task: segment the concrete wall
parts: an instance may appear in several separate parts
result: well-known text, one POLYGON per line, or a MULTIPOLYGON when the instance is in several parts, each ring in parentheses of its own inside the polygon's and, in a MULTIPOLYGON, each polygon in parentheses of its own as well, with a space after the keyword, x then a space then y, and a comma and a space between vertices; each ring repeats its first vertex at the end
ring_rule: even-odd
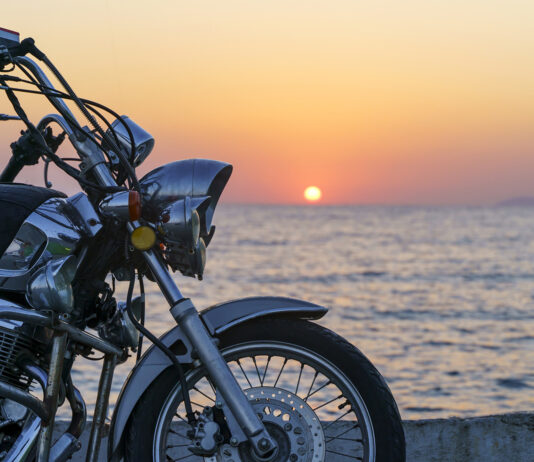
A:
MULTIPOLYGON (((511 414, 462 419, 457 418, 414 421, 404 421, 407 445, 407 462, 534 462, 534 413, 515 413, 511 414)), ((77 453, 72 461, 83 462, 89 431, 89 425, 82 439, 83 449, 77 453)), ((58 431, 64 431, 68 425, 64 422, 58 422, 58 431)), ((102 450, 101 460, 105 461, 104 451, 102 450)), ((104 449, 107 444, 107 439, 102 442, 104 449)), ((329 458, 327 462, 337 462, 329 458)))

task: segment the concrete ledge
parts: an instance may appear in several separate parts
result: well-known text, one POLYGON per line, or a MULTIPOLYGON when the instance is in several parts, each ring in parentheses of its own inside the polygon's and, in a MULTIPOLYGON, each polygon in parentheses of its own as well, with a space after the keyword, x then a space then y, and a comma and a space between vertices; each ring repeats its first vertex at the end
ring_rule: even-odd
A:
POLYGON ((516 413, 509 414, 462 419, 457 418, 413 421, 404 421, 407 445, 407 462, 443 462, 447 461, 464 462, 534 462, 534 413, 516 413))
MULTIPOLYGON (((458 418, 411 421, 404 421, 407 445, 407 462, 534 462, 534 413, 515 413, 509 414, 462 419, 458 418)), ((83 449, 74 455, 72 460, 76 462, 83 462, 90 429, 89 424, 82 437, 83 449)), ((57 422, 57 433, 65 431, 68 422, 57 422)), ((101 461, 105 461, 107 438, 102 442, 101 461)), ((337 459, 329 458, 327 462, 337 462, 337 459)))

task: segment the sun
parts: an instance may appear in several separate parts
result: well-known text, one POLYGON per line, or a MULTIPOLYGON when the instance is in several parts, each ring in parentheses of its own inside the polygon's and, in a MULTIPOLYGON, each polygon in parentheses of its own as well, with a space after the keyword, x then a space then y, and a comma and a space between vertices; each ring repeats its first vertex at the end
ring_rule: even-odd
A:
POLYGON ((321 191, 318 187, 314 186, 310 186, 306 188, 304 192, 304 196, 306 200, 311 202, 315 202, 321 199, 322 195, 321 191))

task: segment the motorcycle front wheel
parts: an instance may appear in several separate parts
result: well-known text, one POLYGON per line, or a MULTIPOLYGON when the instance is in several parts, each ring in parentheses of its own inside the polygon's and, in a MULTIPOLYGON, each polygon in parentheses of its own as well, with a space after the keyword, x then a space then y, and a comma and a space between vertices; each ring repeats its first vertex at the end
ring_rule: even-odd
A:
MULTIPOLYGON (((358 349, 328 329, 307 321, 287 319, 259 319, 231 329, 221 336, 219 347, 225 359, 258 415, 271 435, 277 442, 278 448, 271 462, 347 462, 351 461, 374 462, 405 462, 405 440, 398 409, 389 388, 377 370, 358 349)), ((125 454, 127 462, 149 461, 160 462, 180 461, 195 462, 202 460, 212 462, 255 462, 259 460, 246 443, 237 443, 229 438, 228 427, 222 433, 227 435, 216 454, 209 457, 196 456, 189 451, 190 440, 176 371, 170 366, 147 390, 134 410, 128 427, 125 454)), ((187 380, 194 409, 199 412, 222 401, 202 366, 187 371, 187 380)))

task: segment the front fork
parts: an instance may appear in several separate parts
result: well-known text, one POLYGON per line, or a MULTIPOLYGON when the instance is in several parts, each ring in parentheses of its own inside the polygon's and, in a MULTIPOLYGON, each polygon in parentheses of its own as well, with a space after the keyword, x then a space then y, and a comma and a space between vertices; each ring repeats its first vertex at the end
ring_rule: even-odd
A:
POLYGON ((277 445, 266 430, 262 422, 256 414, 207 330, 191 300, 183 297, 167 269, 155 253, 150 250, 144 252, 144 257, 170 306, 170 312, 193 346, 198 356, 213 382, 221 393, 230 410, 247 437, 256 453, 260 456, 266 457, 273 452, 277 445))

